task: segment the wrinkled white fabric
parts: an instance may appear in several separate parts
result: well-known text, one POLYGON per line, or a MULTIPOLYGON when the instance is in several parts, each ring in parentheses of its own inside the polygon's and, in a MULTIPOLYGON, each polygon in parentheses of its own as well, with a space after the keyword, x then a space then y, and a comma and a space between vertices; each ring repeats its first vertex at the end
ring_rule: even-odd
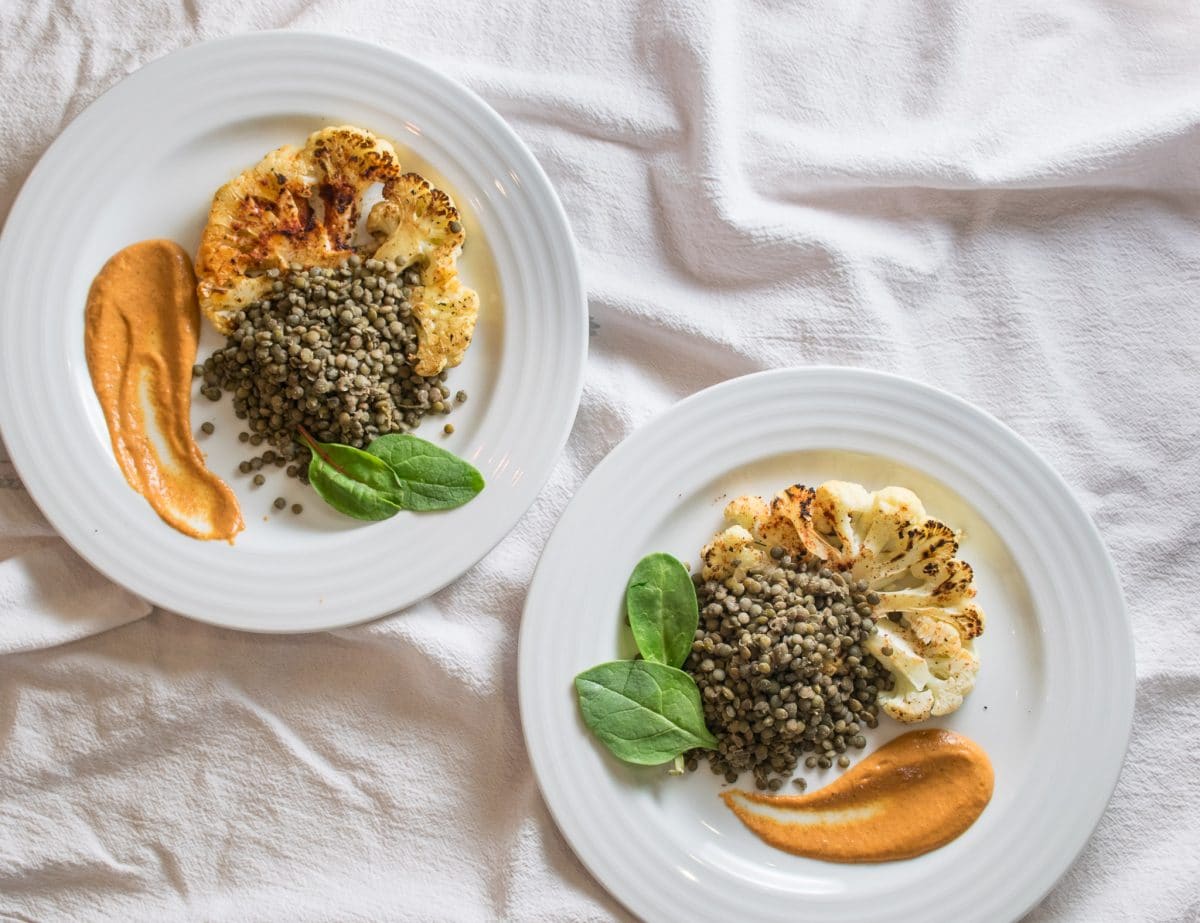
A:
POLYGON ((511 536, 453 586, 409 611, 362 628, 303 637, 259 637, 212 629, 146 608, 90 571, 47 529, 7 466, 0 471, 0 918, 20 920, 614 920, 628 917, 575 860, 541 803, 523 750, 515 692, 516 638, 525 588, 551 526, 586 473, 630 431, 679 398, 734 375, 779 366, 832 363, 892 370, 943 386, 991 411, 1033 443, 1068 480, 1101 529, 1121 572, 1137 634, 1138 709, 1131 751, 1111 807, 1082 856, 1031 920, 1200 920, 1200 777, 1191 751, 1200 735, 1200 646, 1197 630, 1200 396, 1200 7, 1171 0, 881 3, 688 0, 592 3, 236 0, 24 0, 0 4, 0 215, 47 144, 90 100, 138 66, 182 45, 233 32, 281 26, 349 33, 419 57, 470 85, 512 122, 554 180, 578 235, 595 329, 578 423, 548 487, 511 536))

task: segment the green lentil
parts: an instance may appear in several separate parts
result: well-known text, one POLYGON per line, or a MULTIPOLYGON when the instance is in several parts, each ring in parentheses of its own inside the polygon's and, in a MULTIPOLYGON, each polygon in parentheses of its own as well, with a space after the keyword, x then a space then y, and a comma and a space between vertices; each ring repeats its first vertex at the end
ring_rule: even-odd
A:
POLYGON ((860 647, 873 629, 857 610, 866 604, 866 589, 814 561, 793 561, 783 548, 775 546, 765 565, 723 580, 693 575, 701 613, 691 653, 683 668, 693 676, 700 691, 706 722, 719 742, 715 751, 694 751, 689 757, 708 759, 715 772, 725 775, 751 771, 757 788, 775 791, 803 759, 806 768, 830 768, 842 753, 862 739, 861 729, 877 723, 879 689, 891 688, 890 674, 860 647))
MULTIPOLYGON (((256 447, 265 442, 296 462, 287 472, 302 480, 310 453, 294 444, 295 434, 301 425, 320 440, 337 442, 361 448, 381 434, 412 431, 430 413, 447 414, 452 408, 444 372, 431 376, 415 375, 410 362, 418 347, 418 331, 410 299, 421 277, 413 269, 354 255, 338 267, 305 269, 295 264, 281 271, 273 270, 271 290, 262 301, 249 305, 235 316, 235 329, 199 369, 205 391, 231 391, 236 416, 247 421, 248 441, 256 447)), ((270 465, 277 456, 264 454, 264 461, 270 465)), ((456 401, 465 402, 466 392, 459 391, 456 401)))

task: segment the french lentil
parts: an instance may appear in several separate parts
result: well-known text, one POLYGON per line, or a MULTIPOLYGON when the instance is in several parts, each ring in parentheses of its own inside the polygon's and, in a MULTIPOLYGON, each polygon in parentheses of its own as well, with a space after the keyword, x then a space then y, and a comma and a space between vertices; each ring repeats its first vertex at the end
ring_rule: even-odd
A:
MULTIPOLYGON (((318 439, 362 448, 379 435, 413 430, 427 414, 451 412, 445 371, 433 376, 417 376, 411 366, 419 342, 410 300, 420 275, 406 268, 354 255, 337 267, 305 269, 296 264, 266 273, 274 281, 266 297, 235 315, 235 328, 224 344, 198 367, 204 395, 217 400, 222 390, 232 393, 235 416, 247 421, 244 442, 273 447, 258 462, 278 465, 282 455, 289 474, 304 480, 310 453, 293 441, 301 425, 318 439)), ((466 401, 466 392, 458 391, 456 402, 466 401)))
POLYGON ((794 562, 783 548, 773 547, 765 567, 750 570, 742 580, 707 580, 693 576, 701 615, 690 655, 683 668, 697 680, 708 726, 718 740, 718 750, 690 752, 688 760, 708 759, 714 772, 734 781, 740 772, 751 771, 757 788, 776 791, 803 758, 806 768, 830 769, 835 760, 842 769, 851 761, 841 754, 848 748, 866 746, 861 729, 877 725, 877 691, 891 687, 891 676, 861 645, 874 629, 871 620, 859 614, 860 606, 871 612, 865 584, 854 583, 815 562, 794 562))

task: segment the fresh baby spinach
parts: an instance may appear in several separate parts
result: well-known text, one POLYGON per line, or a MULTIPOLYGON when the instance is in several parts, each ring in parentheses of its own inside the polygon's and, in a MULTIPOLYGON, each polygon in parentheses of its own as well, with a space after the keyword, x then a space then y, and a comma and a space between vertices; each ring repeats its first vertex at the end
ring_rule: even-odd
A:
POLYGON ((475 468, 448 452, 410 435, 392 435, 380 437, 363 450, 340 444, 319 442, 301 427, 301 442, 313 453, 308 470, 309 480, 318 495, 336 510, 357 519, 375 521, 389 518, 401 510, 428 511, 453 508, 466 503, 484 488, 483 478, 475 468))
POLYGON ((644 659, 680 668, 689 655, 698 623, 698 606, 696 592, 688 571, 680 561, 665 552, 646 555, 636 566, 626 589, 626 607, 632 632, 638 648, 644 659))
POLYGON ((309 480, 316 493, 336 510, 357 519, 375 521, 389 518, 401 510, 396 501, 400 494, 400 487, 395 474, 388 465, 374 455, 352 447, 334 443, 320 443, 302 430, 304 442, 313 454, 308 469, 309 480))
POLYGON ((679 669, 689 654, 698 622, 698 605, 694 587, 684 565, 669 554, 658 553, 645 556, 637 565, 626 587, 626 608, 632 632, 644 660, 617 661, 601 664, 579 674, 574 681, 585 724, 619 760, 642 765, 654 765, 674 760, 671 775, 683 772, 683 753, 696 748, 716 748, 718 742, 707 729, 699 689, 691 676, 679 669))
POLYGON ((579 674, 574 681, 585 723, 615 756, 624 761, 642 765, 656 765, 669 761, 694 748, 715 748, 718 743, 705 726, 699 690, 691 677, 679 669, 650 661, 642 660, 603 663, 579 674))
POLYGON ((468 502, 484 488, 484 480, 480 472, 466 461, 431 443, 408 434, 392 434, 378 437, 367 448, 367 452, 383 460, 394 471, 400 486, 400 505, 404 510, 427 511, 448 509, 460 506, 468 502))

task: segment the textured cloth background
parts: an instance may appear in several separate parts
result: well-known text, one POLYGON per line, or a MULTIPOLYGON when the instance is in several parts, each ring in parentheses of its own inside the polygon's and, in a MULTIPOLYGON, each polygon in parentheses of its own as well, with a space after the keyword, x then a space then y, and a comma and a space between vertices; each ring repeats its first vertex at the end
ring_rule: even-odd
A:
POLYGON ((683 0, 593 3, 241 0, 7 0, 0 12, 0 216, 44 148, 87 103, 135 68, 177 47, 232 32, 286 26, 353 34, 432 62, 478 91, 517 128, 558 187, 580 242, 595 329, 578 423, 548 487, 510 537, 454 586, 407 612, 362 628, 305 637, 242 636, 148 610, 83 566, 42 521, 6 462, 0 469, 0 918, 20 920, 620 920, 628 917, 576 861, 542 805, 523 750, 515 690, 515 650, 524 590, 552 524, 586 473, 630 431, 679 398, 734 375, 779 366, 832 362, 894 371, 943 386, 991 411, 1033 443, 1069 481, 1102 531, 1122 574, 1138 638, 1138 705, 1131 751, 1112 805, 1084 854, 1031 920, 1200 920, 1200 776, 1192 755, 1200 732, 1198 433, 1200 429, 1200 7, 1173 0, 1034 0, 1002 4, 683 0))

